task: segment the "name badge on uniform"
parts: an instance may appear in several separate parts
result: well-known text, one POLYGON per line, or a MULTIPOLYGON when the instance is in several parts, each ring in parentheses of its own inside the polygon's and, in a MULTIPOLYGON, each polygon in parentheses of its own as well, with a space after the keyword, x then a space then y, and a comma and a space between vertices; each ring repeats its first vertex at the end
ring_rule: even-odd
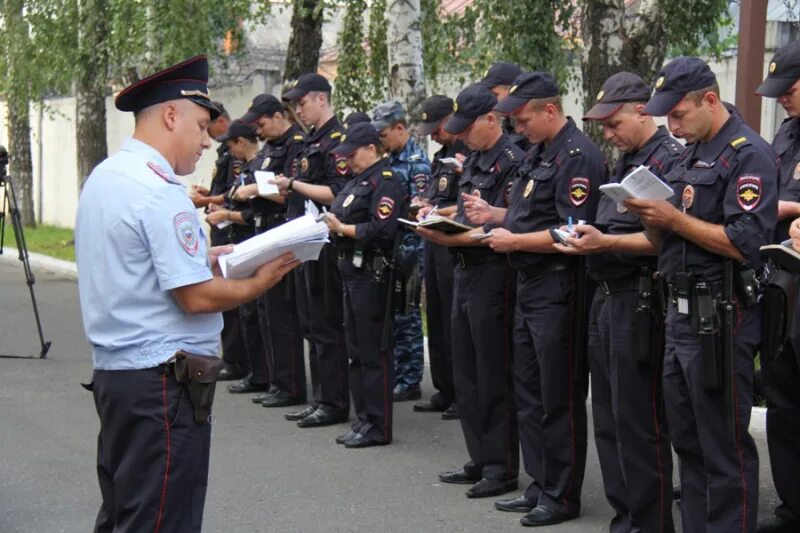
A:
POLYGON ((262 170, 266 170, 270 163, 271 159, 271 157, 266 157, 262 163, 261 168, 262 170))
POLYGON ((303 157, 300 162, 300 167, 302 172, 307 172, 309 164, 307 157, 303 157))
MULTIPOLYGON (((443 192, 447 189, 448 181, 447 177, 441 177, 438 182, 438 188, 439 192, 443 192)), ((800 179, 800 178, 796 178, 796 179, 800 179)))
POLYGON ((525 190, 524 188, 523 196, 524 198, 528 198, 532 193, 535 187, 535 180, 531 178, 526 185, 525 190))
POLYGON ((350 193, 346 198, 343 203, 343 207, 347 208, 348 207, 350 206, 354 199, 354 194, 350 193))

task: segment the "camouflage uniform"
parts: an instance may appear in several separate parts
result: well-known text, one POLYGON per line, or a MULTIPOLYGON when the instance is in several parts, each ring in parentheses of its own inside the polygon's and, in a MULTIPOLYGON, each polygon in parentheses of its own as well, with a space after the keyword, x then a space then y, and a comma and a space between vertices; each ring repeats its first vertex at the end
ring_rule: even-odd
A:
MULTIPOLYGON (((418 387, 422 379, 424 362, 424 343, 419 302, 415 302, 404 314, 397 314, 394 318, 395 364, 395 377, 396 390, 402 391, 418 387)), ((419 196, 426 191, 430 181, 431 167, 425 151, 410 137, 404 148, 398 153, 390 155, 390 166, 408 189, 410 198, 419 196)), ((414 233, 408 232, 402 238, 399 253, 401 262, 412 259, 418 264, 420 279, 422 274, 424 256, 422 239, 414 233)))

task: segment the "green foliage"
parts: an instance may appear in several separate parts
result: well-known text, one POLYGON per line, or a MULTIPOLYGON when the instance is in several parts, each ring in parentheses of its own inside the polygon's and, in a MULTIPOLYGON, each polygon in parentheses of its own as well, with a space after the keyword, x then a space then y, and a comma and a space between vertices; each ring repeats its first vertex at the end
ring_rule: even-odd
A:
POLYGON ((663 21, 664 41, 668 44, 668 56, 687 55, 720 57, 724 52, 737 45, 738 35, 726 30, 732 27, 733 23, 729 11, 731 0, 659 0, 657 4, 663 21))
POLYGON ((373 0, 370 12, 368 34, 370 86, 372 104, 379 103, 385 99, 388 91, 388 52, 387 37, 386 0, 373 0))

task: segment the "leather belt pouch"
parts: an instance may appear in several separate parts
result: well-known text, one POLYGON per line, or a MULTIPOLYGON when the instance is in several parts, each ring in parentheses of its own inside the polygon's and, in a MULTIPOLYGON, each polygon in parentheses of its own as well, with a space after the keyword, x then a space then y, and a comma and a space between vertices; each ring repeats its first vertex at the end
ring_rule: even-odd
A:
POLYGON ((177 352, 171 360, 174 366, 174 375, 177 382, 186 385, 194 410, 194 419, 196 424, 202 424, 208 421, 214 398, 216 382, 223 365, 222 360, 215 356, 208 356, 193 354, 181 350, 177 352))

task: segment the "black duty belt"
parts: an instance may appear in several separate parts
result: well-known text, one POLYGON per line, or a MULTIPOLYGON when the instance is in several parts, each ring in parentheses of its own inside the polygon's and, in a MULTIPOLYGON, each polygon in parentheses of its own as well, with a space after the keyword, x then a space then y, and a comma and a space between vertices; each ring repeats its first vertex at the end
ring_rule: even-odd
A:
POLYGON ((637 274, 623 278, 607 280, 601 280, 597 281, 597 286, 606 296, 614 293, 630 291, 639 291, 639 275, 637 274))
POLYGON ((505 261, 506 259, 504 255, 493 253, 471 254, 459 252, 455 252, 453 255, 454 266, 461 268, 465 268, 475 266, 492 262, 505 261))
POLYGON ((518 276, 522 282, 530 279, 539 278, 559 271, 572 269, 574 264, 558 260, 550 260, 532 266, 516 268, 518 276))
MULTIPOLYGON (((722 297, 722 281, 712 281, 711 282, 707 282, 711 288, 711 292, 715 300, 721 301, 722 297)), ((677 296, 676 285, 672 283, 667 284, 669 300, 672 304, 677 304, 677 296)))

